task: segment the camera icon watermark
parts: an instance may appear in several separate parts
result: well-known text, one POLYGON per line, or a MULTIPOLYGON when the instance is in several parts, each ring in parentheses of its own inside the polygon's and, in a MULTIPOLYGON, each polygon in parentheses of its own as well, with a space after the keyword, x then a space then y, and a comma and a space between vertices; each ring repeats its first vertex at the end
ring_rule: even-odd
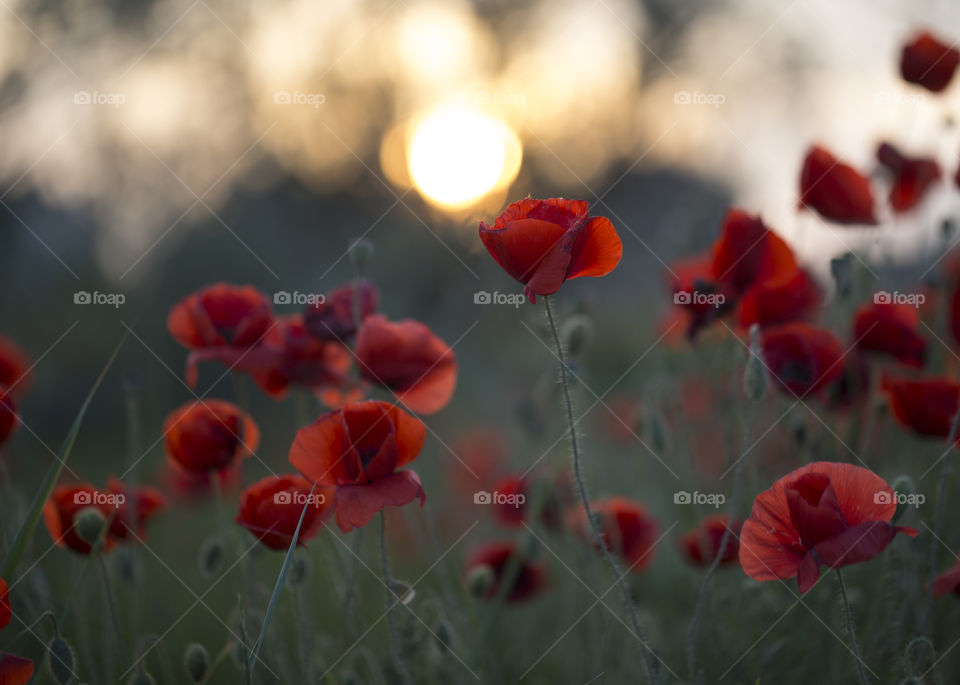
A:
POLYGON ((501 293, 495 290, 493 293, 486 291, 476 291, 473 296, 474 304, 481 305, 509 305, 518 308, 527 301, 526 296, 522 293, 501 293))
POLYGON ((126 500, 126 496, 121 493, 109 493, 97 491, 91 491, 84 490, 74 493, 74 504, 82 506, 110 506, 117 508, 123 506, 126 500))
POLYGON ((519 508, 525 504, 526 496, 522 493, 501 493, 495 490, 493 493, 486 491, 477 491, 474 495, 474 504, 481 505, 489 505, 491 504, 519 508))
POLYGON ((687 491, 679 491, 674 493, 673 498, 674 504, 679 505, 708 505, 718 508, 724 504, 726 500, 726 496, 722 493, 701 493, 697 491, 691 493, 687 491))
POLYGON ((711 106, 717 109, 726 102, 726 96, 721 93, 704 93, 697 91, 691 92, 684 90, 674 92, 674 103, 678 105, 700 105, 711 106))
POLYGON ((73 303, 79 305, 106 305, 118 308, 125 303, 125 295, 122 293, 102 293, 98 291, 91 292, 85 291, 76 291, 73 296, 73 303))
POLYGON ((897 304, 913 306, 914 308, 918 308, 926 302, 926 295, 922 293, 901 293, 898 291, 891 292, 885 291, 878 291, 874 293, 873 300, 875 304, 897 304))
POLYGON ((874 493, 874 504, 891 504, 895 503, 898 506, 911 506, 918 508, 925 503, 925 496, 921 493, 903 493, 881 490, 874 493))
POLYGON ((118 108, 126 102, 125 94, 119 93, 102 93, 98 91, 90 91, 82 90, 74 93, 73 100, 75 105, 100 105, 111 106, 118 108))
POLYGON ((319 508, 326 503, 326 495, 322 493, 305 493, 297 491, 282 491, 274 494, 274 503, 280 505, 294 505, 301 508, 310 505, 319 508))
POLYGON ((296 105, 311 106, 317 109, 325 102, 325 95, 321 93, 302 93, 298 91, 291 92, 284 90, 274 92, 274 103, 280 105, 296 105))
POLYGON ((307 305, 314 306, 324 304, 326 300, 326 296, 321 293, 302 293, 298 291, 288 292, 290 291, 276 291, 273 296, 273 304, 286 305, 292 304, 297 305, 307 305))
POLYGON ((724 294, 695 291, 688 291, 682 290, 674 293, 673 299, 675 304, 685 306, 711 306, 716 308, 720 308, 725 304, 726 298, 724 294))

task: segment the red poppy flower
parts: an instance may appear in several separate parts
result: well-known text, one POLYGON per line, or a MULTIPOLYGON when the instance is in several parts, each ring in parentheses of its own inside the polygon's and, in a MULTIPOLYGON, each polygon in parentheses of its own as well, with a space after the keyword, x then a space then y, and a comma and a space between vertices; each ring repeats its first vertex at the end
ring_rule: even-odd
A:
POLYGON ((369 401, 350 404, 325 414, 312 424, 299 430, 289 453, 289 462, 309 480, 325 486, 337 486, 332 501, 338 524, 344 532, 366 525, 374 515, 386 506, 402 506, 418 498, 423 506, 425 495, 418 475, 410 469, 397 470, 415 460, 424 444, 426 428, 422 422, 397 407, 383 401, 369 401))
POLYGON ((318 338, 343 342, 356 333, 357 329, 354 292, 359 292, 359 312, 361 322, 377 309, 379 298, 378 290, 373 283, 365 279, 360 281, 359 287, 349 284, 333 290, 323 301, 307 307, 303 314, 303 321, 310 334, 318 338))
POLYGON ((956 562, 952 568, 936 576, 933 585, 933 595, 937 597, 950 593, 954 593, 960 595, 960 562, 956 562))
POLYGON ((756 284, 781 282, 792 277, 798 266, 792 251, 785 241, 767 227, 759 216, 752 216, 742 210, 734 208, 729 210, 721 226, 720 236, 714 246, 711 270, 716 279, 728 285, 734 297, 739 297, 756 284))
POLYGON ((530 523, 530 507, 534 502, 534 497, 539 496, 545 499, 540 505, 539 521, 550 529, 556 530, 561 527, 563 506, 561 494, 562 482, 553 483, 537 481, 529 477, 509 476, 498 481, 494 487, 494 499, 491 503, 494 517, 499 524, 508 527, 519 527, 530 523), (542 488, 546 491, 538 493, 538 488, 542 488))
MULTIPOLYGON (((99 491, 96 487, 88 483, 73 484, 56 487, 44 506, 43 513, 45 525, 52 539, 57 545, 85 555, 91 552, 92 546, 81 538, 74 528, 76 515, 82 510, 90 507, 100 510, 106 519, 114 513, 115 508, 106 502, 104 498, 98 497, 99 491)), ((109 532, 104 538, 102 550, 106 552, 111 550, 117 542, 109 532)))
MULTIPOLYGON (((233 348, 245 349, 257 344, 273 324, 272 308, 268 297, 253 287, 218 283, 188 296, 176 304, 168 315, 167 327, 172 336, 182 345, 192 350, 208 350, 204 358, 213 357, 212 349, 227 352, 233 348)), ((196 360, 187 359, 187 382, 192 388, 197 380, 196 360)))
POLYGON ((0 629, 2 629, 10 623, 12 617, 12 613, 9 598, 9 589, 8 585, 4 579, 0 578, 0 629))
POLYGON ((823 302, 823 291, 814 278, 805 269, 797 268, 791 278, 760 283, 747 291, 739 303, 738 324, 745 328, 757 323, 762 327, 774 326, 800 320, 806 320, 812 318, 823 302))
POLYGON ((1 446, 14 431, 18 424, 17 406, 11 393, 6 386, 0 385, 0 444, 1 446))
POLYGON ((906 158, 899 150, 887 143, 882 143, 877 150, 877 160, 893 174, 893 182, 889 196, 890 204, 896 212, 905 212, 918 205, 929 189, 941 176, 941 171, 936 161, 931 158, 906 158))
POLYGON ((0 685, 27 685, 33 677, 34 671, 34 663, 28 659, 0 651, 0 685))
POLYGON ((688 315, 687 334, 689 338, 695 337, 699 330, 724 314, 729 310, 734 298, 733 294, 726 285, 716 278, 712 268, 714 260, 712 255, 701 255, 677 262, 670 267, 670 278, 668 286, 674 298, 674 303, 681 307, 688 315))
POLYGON ((119 541, 127 540, 130 536, 131 530, 139 540, 144 537, 147 524, 155 515, 166 508, 167 500, 161 492, 151 487, 142 487, 130 488, 117 478, 111 476, 108 480, 107 492, 114 496, 119 505, 109 530, 110 536, 119 541))
POLYGON ((822 564, 835 568, 866 561, 880 554, 899 532, 916 537, 917 531, 908 527, 892 526, 890 522, 896 511, 897 503, 892 489, 883 479, 865 468, 846 463, 814 462, 794 471, 780 479, 771 488, 757 496, 750 516, 743 525, 740 540, 740 561, 747 575, 756 580, 788 579, 796 576, 801 594, 807 592, 818 580, 822 564))
POLYGON ((800 178, 800 193, 799 208, 814 208, 824 219, 842 224, 868 224, 873 225, 877 223, 874 211, 874 200, 869 180, 852 167, 839 161, 834 155, 824 148, 814 145, 808 152, 803 163, 800 178))
POLYGON ((361 375, 369 381, 389 388, 403 404, 413 411, 424 414, 433 414, 444 408, 449 402, 456 386, 457 372, 456 358, 451 348, 422 323, 408 319, 393 323, 379 315, 372 315, 366 319, 357 336, 355 350, 361 375))
POLYGON ((939 92, 945 89, 952 79, 960 60, 960 51, 953 47, 942 43, 926 31, 921 31, 903 47, 900 66, 902 76, 905 81, 919 85, 933 92, 939 92))
POLYGON ((251 485, 242 493, 236 522, 251 532, 269 549, 286 551, 289 547, 303 512, 303 521, 297 540, 297 545, 303 545, 305 541, 314 538, 332 506, 332 488, 320 487, 313 488, 312 483, 297 475, 268 476, 251 485))
POLYGON ((247 454, 254 453, 259 444, 259 429, 253 419, 238 407, 224 400, 212 399, 187 403, 170 413, 164 422, 165 445, 168 456, 174 464, 190 472, 203 472, 227 468, 247 454))
POLYGON ((854 316, 854 339, 859 349, 888 355, 907 365, 919 368, 924 364, 927 342, 919 333, 920 317, 916 308, 906 304, 882 303, 873 303, 859 307, 854 316))
POLYGON ((509 205, 496 219, 493 228, 481 221, 479 229, 480 238, 490 254, 509 275, 525 285, 524 293, 534 304, 538 295, 554 294, 566 280, 587 276, 602 276, 611 272, 618 264, 622 255, 622 243, 613 225, 606 217, 589 217, 589 202, 557 198, 542 200, 528 198, 509 205))
POLYGON ((29 357, 11 340, 4 336, 0 336, 0 385, 6 386, 20 396, 26 390, 32 379, 29 357))
POLYGON ((960 286, 954 292, 950 300, 950 322, 951 332, 954 338, 954 340, 960 343, 960 286))
POLYGON ((921 435, 943 438, 947 438, 955 415, 960 407, 960 384, 946 379, 936 378, 920 380, 894 379, 884 377, 882 384, 883 389, 888 392, 890 405, 893 415, 900 424, 921 435))
MULTIPOLYGON (((484 566, 490 568, 493 574, 493 582, 481 598, 490 600, 497 598, 501 591, 501 585, 506 579, 506 575, 510 569, 510 559, 516 554, 521 554, 512 542, 492 542, 479 547, 470 554, 466 566, 467 575, 476 568, 484 566)), ((546 572, 542 565, 533 563, 527 560, 522 560, 513 585, 505 594, 506 602, 515 603, 537 596, 546 586, 547 580, 546 572)))
MULTIPOLYGON (((600 534, 607 548, 621 557, 629 566, 628 571, 640 572, 644 570, 652 563, 654 556, 654 545, 657 540, 660 526, 643 505, 623 497, 612 497, 591 502, 591 510, 599 521, 600 534)), ((571 527, 583 540, 592 541, 592 536, 585 512, 581 506, 576 510, 571 518, 571 527)))
POLYGON ((783 390, 799 398, 815 392, 837 380, 843 372, 843 348, 833 335, 827 331, 815 328, 807 324, 795 322, 764 331, 761 337, 761 346, 764 361, 775 383, 783 390))
POLYGON ((725 565, 736 561, 739 556, 739 537, 742 521, 734 521, 731 526, 729 515, 713 515, 705 518, 697 528, 689 531, 681 538, 680 547, 686 559, 695 565, 704 566, 710 566, 719 553, 720 548, 724 534, 729 525, 731 533, 728 537, 723 556, 720 561, 720 565, 725 565))

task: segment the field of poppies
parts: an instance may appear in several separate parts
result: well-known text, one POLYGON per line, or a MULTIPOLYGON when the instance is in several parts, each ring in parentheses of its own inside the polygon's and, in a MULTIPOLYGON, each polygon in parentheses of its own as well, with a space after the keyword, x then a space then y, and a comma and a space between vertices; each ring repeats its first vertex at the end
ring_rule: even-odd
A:
MULTIPOLYGON (((794 169, 796 216, 865 245, 810 261, 752 204, 725 201, 681 258, 663 260, 646 244, 647 230, 622 220, 612 205, 644 215, 632 195, 580 197, 520 178, 497 211, 435 214, 438 232, 416 215, 418 235, 355 229, 358 201, 325 221, 342 224, 309 236, 252 203, 239 211, 276 226, 266 260, 301 264, 296 277, 264 277, 207 235, 183 248, 182 267, 128 291, 101 275, 74 274, 31 289, 76 309, 6 306, 0 341, 0 685, 91 683, 329 684, 510 683, 860 683, 948 684, 960 681, 960 524, 957 444, 960 440, 960 237, 953 214, 931 208, 931 196, 960 195, 960 156, 952 169, 886 133, 863 131, 875 163, 868 169, 845 160, 826 141, 810 140, 794 169), (900 260, 888 238, 922 224, 936 226, 926 251, 900 260), (444 240, 451 223, 466 238, 444 240)), ((920 29, 903 35, 896 65, 901 98, 939 99, 957 89, 960 50, 945 37, 920 29)), ((715 96, 682 91, 674 102, 715 96)), ((944 104, 943 131, 956 126, 944 104)))

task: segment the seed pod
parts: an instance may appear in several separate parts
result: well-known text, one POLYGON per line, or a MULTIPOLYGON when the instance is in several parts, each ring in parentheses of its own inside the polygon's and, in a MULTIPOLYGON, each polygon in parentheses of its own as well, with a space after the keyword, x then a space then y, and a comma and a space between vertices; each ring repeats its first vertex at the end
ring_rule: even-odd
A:
POLYGON ((55 681, 61 685, 68 685, 74 681, 76 668, 76 658, 71 646, 58 634, 49 644, 47 648, 47 665, 55 681))
POLYGON ((896 521, 902 517, 909 505, 911 501, 917 501, 915 494, 915 486, 911 478, 906 475, 899 475, 891 484, 893 495, 896 499, 897 503, 897 508, 892 520, 896 521))
POLYGON ((75 520, 75 528, 78 535, 83 541, 93 546, 99 538, 105 524, 106 520, 102 512, 98 509, 94 507, 86 507, 77 513, 75 520))
POLYGON ((198 558, 198 564, 201 572, 205 577, 209 578, 218 574, 223 565, 225 558, 225 551, 222 543, 218 537, 211 537, 204 541, 200 548, 198 558))
POLYGON ((496 581, 496 575, 494 569, 490 566, 486 564, 480 564, 469 569, 466 575, 466 587, 469 594, 474 597, 483 597, 487 595, 493 587, 496 581))
POLYGON ((209 665, 209 654, 205 647, 199 643, 191 643, 186 648, 184 654, 184 665, 187 672, 193 682, 198 683, 202 682, 208 673, 209 665))
POLYGON ((353 242, 349 249, 349 254, 351 262, 358 271, 363 272, 369 265, 374 255, 374 246, 369 240, 361 238, 353 242))

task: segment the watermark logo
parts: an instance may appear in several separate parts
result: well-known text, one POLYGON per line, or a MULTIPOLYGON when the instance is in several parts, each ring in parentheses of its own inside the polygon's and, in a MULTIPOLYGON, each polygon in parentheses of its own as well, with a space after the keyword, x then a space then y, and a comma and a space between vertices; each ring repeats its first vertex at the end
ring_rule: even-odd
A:
POLYGON ((325 295, 321 293, 302 293, 298 291, 291 292, 287 291, 279 291, 274 293, 273 298, 274 304, 283 305, 287 305, 291 304, 298 305, 309 305, 313 306, 317 305, 324 304, 326 299, 325 295))
POLYGON ((700 105, 711 106, 718 108, 725 103, 726 99, 725 95, 721 93, 704 93, 697 91, 691 92, 684 90, 674 92, 674 103, 678 105, 700 105))
POLYGON ((885 291, 879 291, 874 294, 873 300, 875 304, 904 304, 918 308, 924 304, 926 300, 926 296, 922 293, 901 293, 898 291, 891 292, 885 291))
POLYGON ((81 305, 109 305, 118 308, 125 303, 125 295, 122 293, 102 293, 98 291, 91 292, 85 291, 76 291, 73 297, 74 304, 81 305))
POLYGON ((473 101, 475 105, 492 105, 521 106, 526 103, 526 99, 524 95, 519 93, 504 93, 496 92, 492 93, 485 91, 479 91, 474 94, 473 101))
POLYGON ((119 93, 102 93, 98 91, 90 91, 82 90, 74 93, 73 100, 76 105, 94 105, 111 106, 118 108, 126 102, 125 94, 119 93))
POLYGON ((309 505, 319 508, 325 504, 326 500, 326 495, 322 493, 305 493, 297 491, 292 492, 288 491, 281 491, 274 494, 274 503, 280 505, 294 505, 302 508, 309 505))
POLYGON ((893 91, 878 91, 874 93, 873 101, 875 105, 920 105, 926 100, 925 95, 921 93, 905 93, 893 91))
POLYGON ((483 505, 489 505, 491 504, 505 506, 513 506, 516 508, 523 506, 526 500, 526 496, 521 493, 502 493, 495 491, 493 493, 486 491, 477 491, 474 495, 474 504, 483 505))
POLYGON ((125 495, 121 493, 111 493, 96 491, 90 491, 84 490, 74 493, 74 504, 82 506, 111 506, 115 508, 119 508, 125 503, 126 499, 125 495))
POLYGON ((691 306, 711 306, 718 308, 724 305, 726 299, 724 294, 720 293, 715 293, 695 291, 678 291, 674 293, 674 303, 678 305, 691 306))
POLYGON ((925 503, 925 495, 918 493, 903 493, 881 490, 874 493, 874 502, 881 505, 894 503, 898 506, 911 506, 918 508, 925 503))
POLYGON ((318 109, 321 105, 325 103, 325 95, 321 93, 302 93, 298 91, 291 92, 284 90, 274 92, 274 103, 280 105, 294 105, 311 106, 318 109))
POLYGON ((725 503, 727 497, 722 493, 702 493, 695 491, 692 493, 685 491, 679 491, 674 493, 673 500, 675 505, 709 505, 718 508, 725 503))
POLYGON ((497 291, 491 293, 487 291, 479 291, 475 293, 473 298, 474 304, 481 305, 510 305, 518 308, 526 302, 526 296, 521 293, 501 293, 497 291))

